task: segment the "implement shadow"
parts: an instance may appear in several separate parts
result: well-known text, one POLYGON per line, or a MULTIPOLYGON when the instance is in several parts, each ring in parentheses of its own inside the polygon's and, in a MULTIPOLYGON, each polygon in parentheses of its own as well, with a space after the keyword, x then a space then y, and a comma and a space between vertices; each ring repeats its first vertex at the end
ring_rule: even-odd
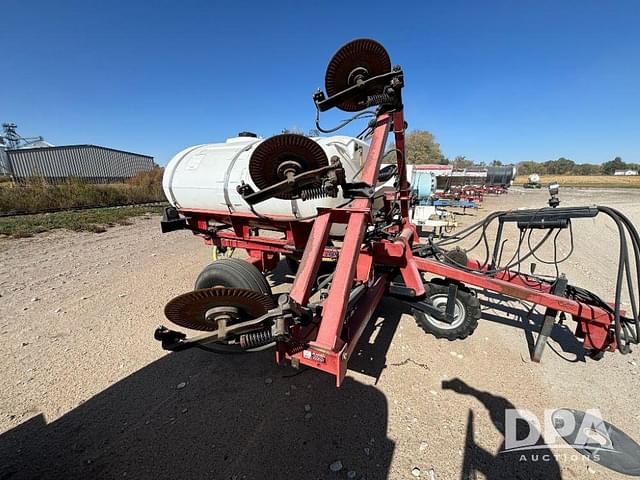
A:
POLYGON ((395 444, 387 437, 388 408, 385 396, 375 388, 346 377, 341 389, 336 389, 334 377, 313 371, 298 372, 274 366, 272 352, 223 357, 196 350, 167 355, 111 386, 49 424, 41 413, 0 436, 0 480, 41 479, 133 478, 138 479, 189 478, 230 479, 321 478, 344 479, 350 470, 369 479, 386 479, 395 444), (330 472, 329 465, 339 460, 345 467, 337 473, 330 472))
MULTIPOLYGON (((511 305, 516 299, 498 293, 482 290, 475 290, 479 295, 480 301, 483 308, 482 319, 514 328, 522 329, 526 337, 530 355, 534 351, 535 339, 542 326, 544 316, 533 309, 528 309, 521 303, 518 309, 511 305)), ((550 338, 558 344, 564 353, 575 355, 575 358, 560 357, 571 362, 586 362, 584 347, 567 325, 556 322, 553 327, 550 338)), ((552 351, 554 346, 547 344, 552 351)))
POLYGON ((379 306, 365 328, 358 344, 352 355, 348 366, 349 370, 358 372, 376 379, 376 384, 387 365, 386 356, 392 342, 401 318, 404 313, 409 313, 409 308, 401 302, 390 297, 383 297, 379 306))

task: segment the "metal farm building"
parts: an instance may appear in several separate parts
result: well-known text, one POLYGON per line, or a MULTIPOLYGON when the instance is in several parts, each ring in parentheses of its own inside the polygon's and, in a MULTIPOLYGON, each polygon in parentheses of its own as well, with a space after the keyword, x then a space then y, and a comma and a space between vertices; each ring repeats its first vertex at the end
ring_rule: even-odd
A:
POLYGON ((118 183, 132 177, 140 172, 151 170, 155 165, 153 157, 94 145, 71 145, 33 148, 23 148, 4 151, 6 164, 4 169, 14 182, 22 183, 31 178, 42 178, 51 183, 61 183, 72 177, 81 179, 89 183, 118 183))

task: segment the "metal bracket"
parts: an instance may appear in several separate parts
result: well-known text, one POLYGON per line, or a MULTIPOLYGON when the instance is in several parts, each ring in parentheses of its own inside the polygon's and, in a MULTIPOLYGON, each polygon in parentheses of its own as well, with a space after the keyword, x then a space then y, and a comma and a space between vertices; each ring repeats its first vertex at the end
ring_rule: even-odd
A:
POLYGON ((304 172, 281 181, 261 190, 255 191, 250 185, 243 183, 237 186, 237 191, 249 205, 254 205, 280 195, 290 193, 294 194, 291 198, 300 198, 299 194, 303 187, 311 185, 324 185, 323 179, 330 179, 339 184, 344 177, 344 170, 339 161, 317 169, 304 172))
POLYGON ((439 321, 450 324, 452 323, 453 319, 450 320, 447 316, 446 311, 443 311, 435 307, 429 302, 424 300, 415 301, 414 302, 408 301, 403 302, 412 307, 412 315, 419 314, 427 314, 439 321))
POLYGON ((247 329, 261 324, 267 321, 272 321, 275 326, 274 337, 281 336, 285 333, 282 327, 282 322, 278 322, 279 319, 290 317, 291 313, 290 306, 288 302, 281 304, 259 317, 241 323, 229 325, 225 327, 223 336, 219 330, 187 338, 186 334, 182 332, 170 330, 163 326, 158 327, 154 333, 154 338, 162 343, 162 349, 172 351, 180 351, 200 345, 204 345, 208 343, 224 341, 227 336, 231 333, 248 333, 247 329))
MULTIPOLYGON (((544 320, 537 338, 533 352, 531 356, 532 361, 536 363, 540 362, 549 337, 552 331, 558 313, 556 309, 546 308, 544 320)), ((560 296, 564 296, 568 285, 568 280, 564 274, 561 274, 551 288, 551 293, 560 296)))
POLYGON ((164 209, 164 210, 161 222, 161 229, 162 233, 166 233, 179 230, 186 229, 187 227, 187 223, 186 218, 180 217, 180 216, 176 208, 172 207, 168 207, 164 209))
POLYGON ((415 290, 401 284, 391 283, 388 291, 389 295, 396 297, 412 308, 412 313, 418 312, 429 315, 439 321, 450 324, 455 320, 455 307, 458 285, 451 283, 448 288, 448 293, 447 304, 444 311, 434 307, 428 298, 423 300, 415 300, 416 294, 415 290))
MULTIPOLYGON (((404 85, 403 71, 398 67, 392 70, 383 74, 361 81, 333 95, 332 97, 326 98, 323 92, 319 91, 314 94, 313 99, 317 108, 321 112, 326 111, 357 95, 373 86, 378 86, 382 87, 387 86, 397 91, 396 103, 400 103, 400 98, 399 91, 404 85)), ((382 96, 367 97, 367 103, 361 108, 365 108, 382 104, 382 96)), ((383 100, 388 100, 385 95, 383 100)))
POLYGON ((450 283, 448 288, 448 292, 447 303, 445 310, 446 323, 452 324, 454 320, 455 316, 455 308, 457 292, 458 288, 456 284, 450 283))
POLYGON ((404 298, 412 300, 416 298, 416 293, 414 289, 407 287, 404 285, 391 282, 389 286, 389 290, 388 291, 389 295, 396 297, 404 298))
POLYGON ((373 196, 374 192, 374 188, 367 183, 363 182, 353 182, 351 183, 345 183, 342 185, 343 197, 346 198, 369 198, 373 196))
POLYGON ((172 207, 166 207, 161 222, 161 232, 164 233, 181 230, 188 230, 198 234, 205 235, 211 237, 217 232, 197 228, 189 225, 186 218, 180 216, 176 208, 172 207))

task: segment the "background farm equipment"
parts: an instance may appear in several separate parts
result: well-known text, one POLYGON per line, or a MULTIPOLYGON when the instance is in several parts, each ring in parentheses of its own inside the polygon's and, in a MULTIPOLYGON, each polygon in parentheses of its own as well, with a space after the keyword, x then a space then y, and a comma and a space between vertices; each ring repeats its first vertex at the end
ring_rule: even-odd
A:
POLYGON ((532 174, 528 176, 527 181, 523 186, 524 188, 531 189, 540 189, 542 186, 540 182, 540 176, 537 174, 532 174))

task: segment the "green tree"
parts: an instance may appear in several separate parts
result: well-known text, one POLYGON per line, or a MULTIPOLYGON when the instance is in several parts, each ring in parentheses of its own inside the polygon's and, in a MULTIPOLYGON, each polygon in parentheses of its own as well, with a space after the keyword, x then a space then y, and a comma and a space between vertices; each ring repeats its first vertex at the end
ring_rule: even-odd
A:
POLYGON ((620 157, 616 157, 612 160, 607 162, 602 163, 602 170, 604 174, 608 175, 612 175, 617 170, 624 170, 628 168, 628 166, 620 157))
POLYGON ((407 134, 405 138, 406 158, 408 164, 446 164, 448 163, 441 151, 440 146, 436 141, 433 134, 424 130, 413 130, 407 134))
POLYGON ((491 162, 491 166, 498 167, 503 165, 501 161, 499 160, 494 160, 491 162))
POLYGON ((572 171, 572 174, 579 175, 599 175, 603 174, 601 165, 593 164, 580 164, 576 165, 572 171))
POLYGON ((546 173, 546 168, 541 164, 537 162, 533 161, 523 161, 518 164, 518 175, 529 175, 535 173, 542 174, 546 173))
POLYGON ((556 160, 551 160, 544 163, 546 170, 546 174, 561 175, 571 173, 575 166, 575 162, 560 156, 560 158, 556 160))
POLYGON ((455 168, 465 168, 473 166, 473 162, 472 160, 468 160, 465 156, 461 155, 455 157, 452 163, 455 168))

